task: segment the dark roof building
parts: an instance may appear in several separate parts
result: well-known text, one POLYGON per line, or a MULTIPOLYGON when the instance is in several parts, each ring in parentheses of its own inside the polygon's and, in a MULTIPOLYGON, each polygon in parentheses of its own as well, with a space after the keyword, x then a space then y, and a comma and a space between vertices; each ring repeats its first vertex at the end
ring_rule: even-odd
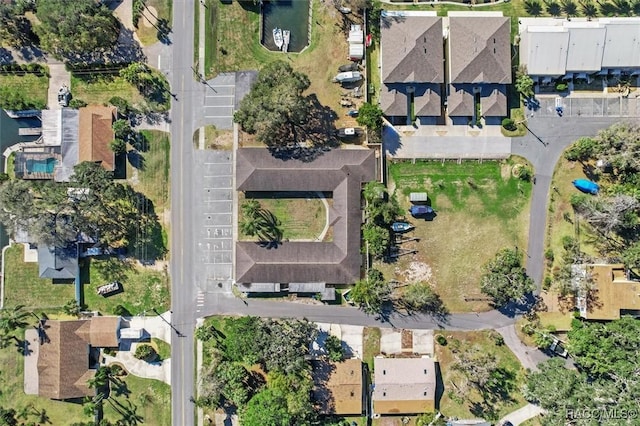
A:
POLYGON ((414 112, 416 116, 441 116, 441 86, 444 82, 444 59, 442 18, 437 16, 435 12, 415 11, 383 11, 381 17, 381 71, 383 85, 381 89, 381 107, 386 116, 410 116, 410 101, 414 99, 414 112))
POLYGON ((38 253, 39 275, 42 278, 47 278, 57 280, 75 280, 79 274, 78 255, 78 249, 76 243, 72 243, 65 247, 55 247, 42 244, 38 245, 38 253))
POLYGON ((360 279, 361 256, 360 251, 360 229, 362 212, 360 206, 362 183, 376 179, 375 152, 367 149, 333 150, 308 163, 298 160, 284 160, 273 157, 267 149, 257 148, 237 149, 236 160, 236 190, 241 191, 314 191, 331 192, 333 196, 333 205, 329 211, 330 223, 333 227, 333 242, 284 242, 274 247, 268 247, 252 242, 236 242, 235 280, 239 283, 352 283, 360 279))

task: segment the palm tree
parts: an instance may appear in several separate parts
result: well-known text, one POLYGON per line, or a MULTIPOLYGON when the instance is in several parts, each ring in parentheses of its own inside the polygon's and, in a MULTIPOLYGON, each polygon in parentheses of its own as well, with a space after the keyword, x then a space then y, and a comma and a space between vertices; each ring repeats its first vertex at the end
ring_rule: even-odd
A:
POLYGON ((600 7, 600 11, 601 15, 606 16, 612 16, 616 15, 618 11, 615 5, 606 0, 604 1, 599 1, 600 0, 597 1, 600 7))
POLYGON ((567 16, 567 17, 576 16, 577 14, 577 5, 574 0, 561 0, 562 9, 567 16))
POLYGON ((17 305, 11 309, 3 309, 0 313, 0 337, 2 347, 6 346, 9 339, 14 339, 19 345, 21 342, 16 336, 12 334, 15 330, 23 328, 30 324, 25 320, 32 314, 29 312, 24 310, 24 305, 17 305))
POLYGON ((628 16, 630 16, 632 11, 632 6, 628 0, 612 0, 612 2, 616 9, 619 15, 628 16))
POLYGON ((551 15, 555 17, 557 17, 561 15, 562 9, 559 3, 555 0, 545 0, 545 5, 547 12, 551 15))
POLYGON ((542 11, 542 7, 541 3, 537 0, 525 0, 524 4, 525 10, 529 15, 536 17, 541 15, 542 11))
POLYGON ((260 227, 258 221, 244 216, 240 223, 240 229, 241 233, 248 236, 252 236, 256 235, 259 231, 260 227))
POLYGON ((257 217, 261 209, 261 205, 257 200, 253 199, 247 199, 242 203, 241 208, 243 216, 253 219, 257 217))
POLYGON ((598 11, 595 3, 591 0, 582 0, 580 3, 581 9, 583 14, 590 20, 595 17, 597 16, 598 11))

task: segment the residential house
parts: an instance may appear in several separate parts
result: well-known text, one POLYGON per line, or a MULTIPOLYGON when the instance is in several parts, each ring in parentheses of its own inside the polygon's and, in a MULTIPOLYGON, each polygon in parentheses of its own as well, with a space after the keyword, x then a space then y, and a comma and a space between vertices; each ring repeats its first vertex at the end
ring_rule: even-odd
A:
POLYGON ((445 81, 444 68, 444 46, 442 18, 437 16, 436 11, 383 11, 381 15, 381 73, 382 83, 380 99, 381 108, 388 119, 399 124, 411 122, 414 116, 425 122, 442 116, 442 89, 445 81))
POLYGON ((366 149, 334 150, 325 153, 311 161, 276 158, 265 148, 243 148, 236 151, 236 190, 253 192, 288 191, 319 191, 332 194, 333 204, 329 209, 329 222, 333 229, 333 240, 329 242, 284 241, 275 245, 262 245, 254 242, 240 241, 236 243, 235 258, 235 279, 241 291, 250 288, 252 283, 273 283, 317 283, 340 284, 352 283, 360 279, 361 264, 360 241, 360 229, 362 220, 361 193, 363 183, 376 179, 376 166, 375 151, 366 149))
POLYGON ((416 414, 435 411, 436 387, 437 380, 436 375, 435 361, 431 358, 389 358, 375 357, 374 362, 374 379, 372 399, 373 403, 373 413, 383 415, 401 415, 416 414))
POLYGON ((67 108, 42 111, 42 150, 54 148, 60 155, 61 159, 54 167, 53 175, 55 182, 69 182, 74 166, 83 161, 90 161, 100 163, 107 171, 113 171, 115 166, 115 157, 109 145, 114 138, 112 125, 116 117, 116 108, 93 105, 78 110, 67 108))
POLYGON ((574 268, 574 280, 591 280, 594 288, 589 295, 579 291, 577 303, 581 317, 590 320, 612 320, 619 319, 623 315, 640 316, 640 280, 631 278, 631 272, 625 269, 624 265, 618 264, 592 264, 588 265, 580 265, 574 268))
POLYGON ((38 244, 38 256, 39 274, 40 278, 46 278, 51 279, 55 282, 65 282, 74 281, 79 278, 78 247, 76 243, 71 243, 64 247, 56 247, 43 244, 38 244))
POLYGON ((95 371, 98 366, 99 348, 115 347, 119 345, 118 331, 120 326, 120 317, 93 317, 89 319, 68 321, 44 320, 40 332, 40 345, 32 350, 37 353, 37 391, 39 396, 60 400, 80 398, 92 395, 96 392, 88 387, 87 382, 95 375, 95 371))
POLYGON ((365 405, 365 397, 363 381, 363 365, 361 359, 346 359, 341 362, 333 362, 322 360, 312 361, 314 386, 312 397, 319 406, 319 413, 326 415, 353 416, 361 416, 365 405))
POLYGON ((502 17, 502 12, 448 12, 448 64, 447 113, 454 123, 467 124, 469 119, 477 120, 478 104, 480 115, 486 119, 490 117, 503 117, 507 115, 507 85, 511 84, 510 17, 502 17))
POLYGON ((640 17, 627 17, 623 18, 602 18, 590 20, 572 17, 571 20, 551 18, 519 18, 519 35, 520 39, 519 50, 520 64, 526 68, 528 73, 536 82, 544 84, 558 78, 569 80, 575 78, 590 80, 592 75, 619 76, 624 74, 636 76, 640 75, 640 17))

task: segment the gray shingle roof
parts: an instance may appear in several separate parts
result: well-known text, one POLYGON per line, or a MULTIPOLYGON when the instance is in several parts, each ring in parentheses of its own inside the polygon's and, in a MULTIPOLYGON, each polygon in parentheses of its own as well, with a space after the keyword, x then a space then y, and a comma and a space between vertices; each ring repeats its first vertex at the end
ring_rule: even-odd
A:
POLYGON ((237 149, 236 160, 236 189, 240 191, 320 191, 333 193, 333 206, 331 214, 333 229, 333 242, 284 242, 274 247, 266 247, 253 242, 236 242, 236 279, 238 283, 266 282, 281 283, 311 282, 340 283, 352 283, 360 278, 360 228, 361 222, 360 195, 362 183, 376 179, 375 152, 367 149, 342 150, 338 149, 326 153, 311 162, 295 160, 284 160, 273 157, 267 149, 257 148, 237 149))
POLYGON ((401 83, 406 82, 429 83, 444 83, 442 17, 433 16, 412 16, 407 14, 391 13, 384 11, 381 18, 382 79, 384 83, 401 83))
POLYGON ((481 90, 481 110, 483 115, 489 117, 502 117, 507 115, 507 106, 506 87, 503 85, 484 85, 481 90))
POLYGON ((451 83, 492 83, 511 84, 510 18, 495 16, 450 16, 449 21, 449 70, 451 83))
POLYGON ((409 87, 414 87, 414 111, 417 116, 441 116, 441 84, 384 84, 381 90, 381 107, 385 115, 390 116, 407 116, 409 113, 409 103, 407 91, 409 87))
POLYGON ((453 84, 449 86, 449 94, 447 98, 448 115, 453 116, 473 116, 474 112, 474 106, 473 85, 469 84, 453 84))
POLYGON ((78 261, 78 252, 76 244, 71 244, 65 248, 49 246, 42 244, 38 246, 38 254, 39 276, 43 278, 66 280, 72 280, 76 278, 79 270, 78 261))

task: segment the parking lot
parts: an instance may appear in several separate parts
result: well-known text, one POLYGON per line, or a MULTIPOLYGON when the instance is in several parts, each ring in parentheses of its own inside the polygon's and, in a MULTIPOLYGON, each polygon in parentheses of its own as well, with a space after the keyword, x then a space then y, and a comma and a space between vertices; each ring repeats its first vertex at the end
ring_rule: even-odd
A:
POLYGON ((558 106, 562 107, 562 115, 572 117, 640 117, 640 106, 637 98, 607 97, 572 97, 538 97, 539 108, 535 110, 531 109, 527 109, 527 115, 535 114, 535 116, 544 117, 557 116, 559 112, 555 111, 558 106))
POLYGON ((225 291, 229 289, 232 276, 233 232, 232 153, 228 151, 211 151, 205 150, 199 152, 196 161, 196 170, 194 182, 195 205, 193 215, 195 221, 194 225, 195 247, 194 270, 197 283, 201 290, 205 292, 214 291, 225 291))

